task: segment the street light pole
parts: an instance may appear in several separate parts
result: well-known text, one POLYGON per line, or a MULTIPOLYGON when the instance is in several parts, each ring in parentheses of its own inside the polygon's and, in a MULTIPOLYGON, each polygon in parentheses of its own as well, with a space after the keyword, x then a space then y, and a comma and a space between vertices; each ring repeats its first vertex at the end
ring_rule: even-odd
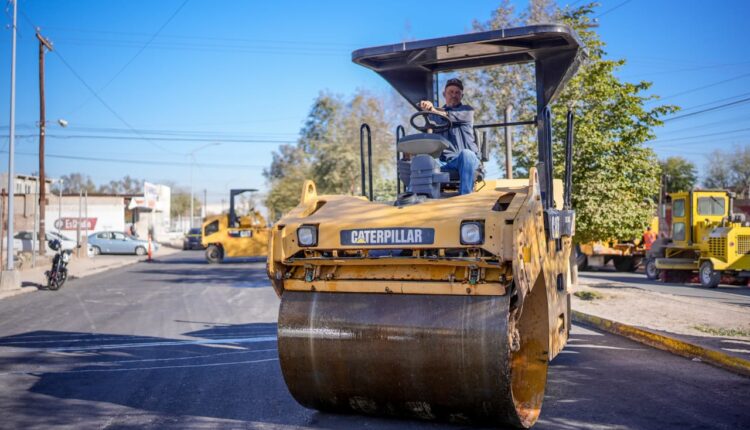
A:
POLYGON ((17 0, 13 0, 12 48, 11 69, 10 119, 9 126, 9 146, 8 169, 8 205, 7 259, 6 270, 14 271, 13 235, 14 201, 15 181, 14 164, 15 134, 15 109, 16 49, 17 15, 17 0))
POLYGON ((39 85, 40 107, 39 134, 39 201, 39 251, 40 255, 44 255, 46 248, 45 220, 46 210, 46 193, 45 170, 45 140, 46 124, 44 72, 45 68, 44 59, 45 49, 52 51, 52 44, 42 36, 39 29, 37 27, 36 36, 39 42, 39 85))
POLYGON ((195 162, 194 154, 200 150, 212 146, 216 146, 221 144, 221 142, 213 142, 197 148, 190 152, 188 155, 190 159, 190 218, 189 225, 191 229, 193 228, 194 208, 194 198, 193 175, 193 166, 195 162))

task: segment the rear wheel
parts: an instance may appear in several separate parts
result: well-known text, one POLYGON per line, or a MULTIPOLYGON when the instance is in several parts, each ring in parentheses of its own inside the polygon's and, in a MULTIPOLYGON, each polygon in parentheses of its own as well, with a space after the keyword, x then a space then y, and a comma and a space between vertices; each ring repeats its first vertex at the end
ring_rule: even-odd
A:
POLYGON ((140 246, 138 246, 137 248, 136 246, 135 253, 136 255, 141 256, 146 255, 147 251, 144 247, 140 246))
POLYGON ((715 288, 719 285, 721 278, 721 272, 714 270, 712 263, 709 261, 704 261, 700 266, 699 272, 699 276, 700 282, 703 287, 711 288, 715 288))
POLYGON ((223 249, 217 245, 211 244, 213 245, 209 245, 206 251, 206 257, 207 261, 211 264, 215 264, 220 263, 223 259, 223 249))
POLYGON ((655 260, 654 258, 650 258, 646 260, 645 267, 645 272, 647 279, 651 280, 655 280, 659 278, 659 270, 656 266, 655 260))

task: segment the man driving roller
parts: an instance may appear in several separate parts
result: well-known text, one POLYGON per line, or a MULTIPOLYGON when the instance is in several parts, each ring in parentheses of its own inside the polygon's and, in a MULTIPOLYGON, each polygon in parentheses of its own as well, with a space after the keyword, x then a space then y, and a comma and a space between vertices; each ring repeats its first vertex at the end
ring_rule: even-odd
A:
POLYGON ((452 78, 446 82, 443 94, 446 104, 441 108, 437 108, 429 101, 420 101, 419 108, 424 111, 434 111, 447 115, 452 122, 452 127, 448 130, 441 133, 450 143, 451 147, 444 150, 440 157, 443 171, 457 171, 460 179, 459 194, 468 194, 473 191, 476 172, 480 165, 479 152, 474 138, 473 127, 473 119, 474 109, 470 106, 461 103, 463 94, 463 84, 460 79, 452 78))

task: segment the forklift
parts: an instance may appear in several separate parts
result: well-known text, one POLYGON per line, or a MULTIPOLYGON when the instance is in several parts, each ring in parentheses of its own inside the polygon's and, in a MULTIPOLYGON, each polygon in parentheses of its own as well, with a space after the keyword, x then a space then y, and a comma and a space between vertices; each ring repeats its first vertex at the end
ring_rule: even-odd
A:
POLYGON ((238 195, 250 192, 256 192, 258 189, 231 189, 230 194, 229 213, 207 217, 202 226, 201 232, 202 236, 201 243, 206 249, 206 258, 209 264, 221 263, 225 257, 258 257, 267 255, 268 233, 268 227, 264 217, 255 208, 251 209, 249 214, 241 217, 237 216, 235 208, 235 200, 238 195))

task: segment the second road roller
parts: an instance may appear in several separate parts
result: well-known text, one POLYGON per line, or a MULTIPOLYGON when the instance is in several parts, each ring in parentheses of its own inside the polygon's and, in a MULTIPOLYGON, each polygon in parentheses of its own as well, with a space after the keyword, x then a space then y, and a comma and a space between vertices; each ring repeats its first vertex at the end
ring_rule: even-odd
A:
MULTIPOLYGON (((318 194, 313 181, 304 182, 300 203, 272 227, 267 272, 281 301, 278 322, 278 351, 283 377, 293 397, 304 406, 324 411, 367 414, 528 428, 539 418, 546 385, 548 364, 565 346, 570 331, 571 245, 576 217, 571 207, 573 116, 568 112, 563 179, 554 179, 550 105, 586 56, 575 31, 563 25, 538 25, 393 44, 354 51, 353 61, 380 74, 417 110, 410 122, 419 133, 398 135, 396 160, 403 191, 393 202, 373 201, 370 136, 373 131, 364 123, 360 130, 362 196, 318 194), (472 192, 460 194, 460 180, 442 169, 438 158, 448 144, 443 134, 457 124, 433 111, 420 111, 420 100, 436 102, 440 77, 463 69, 531 64, 535 72, 536 115, 510 123, 475 124, 476 133, 492 127, 535 127, 537 134, 538 162, 525 179, 489 179, 477 168, 472 192)), ((487 154, 486 142, 481 143, 480 153, 487 154)))

